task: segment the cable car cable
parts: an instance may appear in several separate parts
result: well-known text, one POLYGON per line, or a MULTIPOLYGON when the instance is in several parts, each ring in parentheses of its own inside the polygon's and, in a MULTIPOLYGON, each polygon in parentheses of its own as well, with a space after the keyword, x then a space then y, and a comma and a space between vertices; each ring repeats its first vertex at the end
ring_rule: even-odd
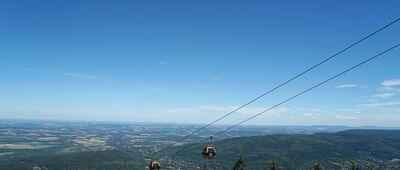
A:
POLYGON ((400 44, 398 44, 394 46, 374 56, 369 58, 358 64, 330 78, 301 92, 279 103, 263 111, 244 120, 234 125, 219 132, 214 135, 215 136, 221 135, 221 134, 226 132, 235 127, 252 119, 279 106, 308 92, 330 81, 352 70, 374 59, 396 48, 400 46, 400 44))
MULTIPOLYGON (((275 108, 306 93, 330 81, 354 69, 378 57, 400 46, 400 44, 398 44, 378 54, 363 61, 340 73, 333 76, 328 79, 317 84, 293 96, 269 108, 263 111, 244 120, 219 132, 212 136, 214 136, 215 137, 220 135, 241 124, 242 124, 258 116, 275 108)), ((198 144, 194 144, 191 146, 187 147, 177 150, 179 151, 188 149, 196 146, 196 148, 198 144)), ((205 142, 206 140, 206 139, 202 141, 200 142, 205 142)))
POLYGON ((236 109, 228 113, 208 124, 192 132, 171 144, 157 151, 156 151, 152 154, 153 156, 161 152, 167 148, 171 147, 178 143, 203 130, 214 124, 219 121, 232 114, 252 103, 261 98, 276 90, 294 80, 308 72, 312 70, 326 62, 336 57, 340 54, 348 50, 353 47, 369 38, 385 29, 390 26, 394 24, 400 20, 400 18, 397 18, 397 19, 389 23, 370 34, 366 36, 352 44, 343 49, 331 56, 316 64, 302 72, 273 88, 259 96, 242 105, 236 109))

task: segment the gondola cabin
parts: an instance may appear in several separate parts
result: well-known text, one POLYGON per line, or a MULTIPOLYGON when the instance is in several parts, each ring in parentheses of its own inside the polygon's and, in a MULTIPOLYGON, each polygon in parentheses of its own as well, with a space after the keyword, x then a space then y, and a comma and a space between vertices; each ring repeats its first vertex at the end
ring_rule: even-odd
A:
POLYGON ((160 163, 156 161, 152 161, 149 166, 149 169, 152 170, 160 170, 160 163))
POLYGON ((204 147, 202 153, 203 158, 208 159, 214 159, 216 154, 216 149, 212 146, 206 146, 208 147, 204 147))

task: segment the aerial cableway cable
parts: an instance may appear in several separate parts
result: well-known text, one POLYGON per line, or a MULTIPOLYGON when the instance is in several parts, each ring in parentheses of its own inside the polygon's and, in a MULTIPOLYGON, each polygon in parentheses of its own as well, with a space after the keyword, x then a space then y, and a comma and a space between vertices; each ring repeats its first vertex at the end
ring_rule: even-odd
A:
POLYGON ((386 53, 400 46, 400 44, 398 44, 378 54, 363 61, 358 64, 353 66, 354 67, 349 68, 342 72, 333 76, 328 79, 313 86, 289 98, 269 108, 238 123, 215 134, 214 137, 218 136, 226 132, 235 127, 248 121, 269 111, 277 107, 306 93, 330 81, 354 69, 386 53))
MULTIPOLYGON (((248 121, 269 111, 270 111, 275 108, 296 98, 320 86, 344 74, 362 65, 367 63, 376 58, 400 46, 400 44, 398 44, 382 52, 363 61, 339 73, 309 88, 285 100, 269 108, 250 117, 240 122, 218 132, 219 133, 214 134, 214 137, 216 137, 248 121)), ((197 146, 198 145, 194 145, 184 148, 180 149, 177 151, 184 150, 197 146)), ((203 142, 205 141, 200 141, 203 142)))
POLYGON ((375 31, 366 36, 350 45, 339 51, 333 55, 312 66, 309 68, 298 74, 284 82, 276 86, 268 91, 257 97, 242 105, 236 109, 222 116, 208 124, 192 132, 171 144, 151 154, 151 158, 152 157, 166 149, 173 146, 178 143, 209 127, 210 126, 230 115, 245 107, 261 98, 278 89, 283 86, 300 77, 310 71, 321 65, 326 62, 336 57, 341 54, 360 43, 364 41, 385 29, 390 26, 394 24, 400 20, 400 18, 397 18, 397 19, 389 23, 375 31))

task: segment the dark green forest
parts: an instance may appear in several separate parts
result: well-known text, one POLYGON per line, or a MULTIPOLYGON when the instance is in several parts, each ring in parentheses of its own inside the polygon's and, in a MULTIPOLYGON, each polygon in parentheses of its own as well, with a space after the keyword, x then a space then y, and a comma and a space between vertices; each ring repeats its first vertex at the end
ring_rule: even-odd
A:
POLYGON ((68 154, 53 156, 47 156, 43 152, 43 156, 30 158, 26 158, 18 160, 7 162, 2 162, 0 165, 0 169, 3 170, 23 169, 30 170, 36 167, 36 169, 47 170, 111 170, 134 169, 143 169, 144 165, 141 157, 133 152, 129 152, 117 150, 111 150, 109 151, 101 151, 85 152, 68 154))
MULTIPOLYGON (((336 133, 322 133, 310 135, 274 135, 230 138, 218 141, 214 145, 217 149, 216 159, 207 161, 201 159, 201 148, 208 143, 196 144, 189 144, 169 149, 164 152, 159 158, 163 169, 170 169, 177 166, 183 169, 193 169, 197 168, 212 169, 262 169, 339 169, 352 169, 352 167, 358 169, 400 169, 400 130, 349 130, 336 133), (171 164, 169 160, 190 162, 190 166, 184 167, 178 164, 171 164)), ((0 168, 9 170, 16 169, 48 169, 81 170, 85 169, 89 170, 102 169, 144 169, 148 162, 145 161, 144 156, 139 154, 134 151, 114 150, 107 150, 105 151, 96 151, 61 154, 39 153, 32 157, 17 157, 13 160, 1 161, 0 168)))
MULTIPOLYGON (((212 165, 221 169, 226 169, 231 168, 236 160, 242 155, 246 160, 247 168, 252 169, 263 169, 271 164, 274 159, 282 169, 301 169, 312 168, 317 162, 327 169, 338 169, 351 167, 353 163, 357 164, 359 168, 368 169, 372 164, 378 169, 400 169, 400 130, 349 130, 336 133, 323 133, 311 135, 274 135, 246 137, 241 137, 222 140, 215 143, 217 150, 217 156, 212 165)), ((169 156, 177 159, 190 161, 194 162, 201 159, 196 152, 205 144, 193 144, 191 145, 174 148, 168 151, 169 156)))

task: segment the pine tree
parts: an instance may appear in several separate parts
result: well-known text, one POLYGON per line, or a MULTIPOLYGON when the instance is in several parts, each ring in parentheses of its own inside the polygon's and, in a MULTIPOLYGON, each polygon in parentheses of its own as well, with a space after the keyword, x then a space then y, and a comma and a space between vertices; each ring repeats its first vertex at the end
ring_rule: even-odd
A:
POLYGON ((352 162, 352 166, 351 169, 354 170, 359 170, 358 165, 354 162, 352 162))
POLYGON ((234 168, 233 166, 233 170, 248 170, 246 166, 246 164, 242 156, 240 154, 240 158, 236 161, 234 168))
POLYGON ((279 167, 275 161, 272 161, 272 165, 267 168, 269 170, 280 170, 279 167))
POLYGON ((318 163, 314 165, 316 166, 313 167, 313 170, 323 170, 323 167, 318 163))
POLYGON ((202 168, 202 170, 209 170, 208 166, 206 165, 205 164, 202 168))
POLYGON ((38 166, 36 165, 31 169, 36 170, 40 170, 42 169, 38 166))
POLYGON ((368 170, 375 170, 375 168, 374 164, 370 163, 369 167, 368 165, 368 170))

